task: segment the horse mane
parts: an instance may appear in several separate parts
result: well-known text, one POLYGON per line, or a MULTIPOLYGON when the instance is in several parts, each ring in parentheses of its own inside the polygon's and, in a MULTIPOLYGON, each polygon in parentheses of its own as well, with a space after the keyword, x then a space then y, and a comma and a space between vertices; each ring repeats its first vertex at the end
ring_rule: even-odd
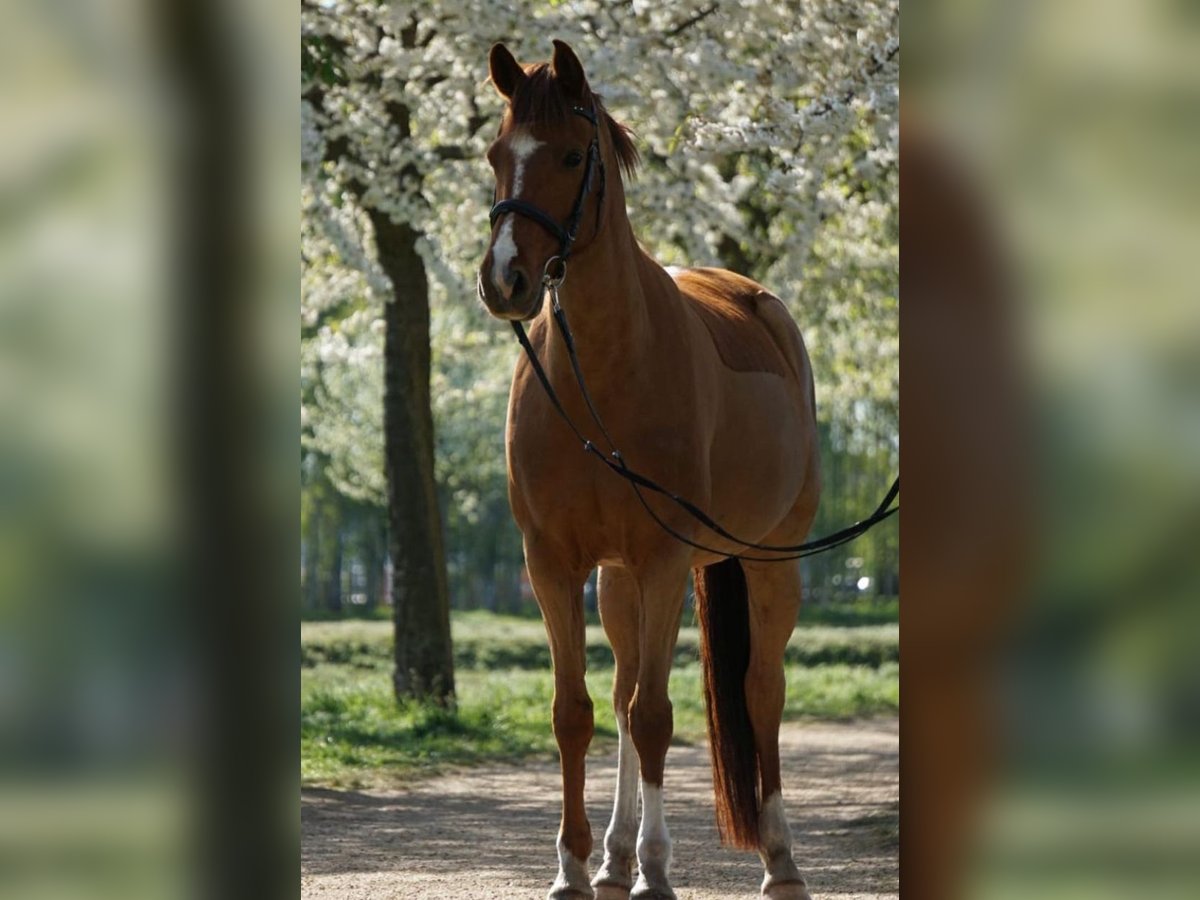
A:
MULTIPOLYGON (((526 76, 517 87, 510 101, 510 119, 513 124, 560 124, 567 121, 575 102, 566 96, 547 62, 541 62, 525 67, 526 76)), ((628 177, 632 177, 639 162, 640 156, 630 129, 615 120, 606 110, 601 96, 585 84, 584 95, 580 100, 584 106, 593 105, 598 116, 606 126, 621 170, 628 177)))

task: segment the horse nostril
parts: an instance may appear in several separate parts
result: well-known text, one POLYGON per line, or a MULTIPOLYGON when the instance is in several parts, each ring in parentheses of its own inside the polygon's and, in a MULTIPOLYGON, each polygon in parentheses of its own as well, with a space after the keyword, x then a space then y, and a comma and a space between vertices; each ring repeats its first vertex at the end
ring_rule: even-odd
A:
POLYGON ((511 298, 516 299, 523 297, 527 287, 527 280, 523 272, 519 269, 513 272, 512 291, 511 298))

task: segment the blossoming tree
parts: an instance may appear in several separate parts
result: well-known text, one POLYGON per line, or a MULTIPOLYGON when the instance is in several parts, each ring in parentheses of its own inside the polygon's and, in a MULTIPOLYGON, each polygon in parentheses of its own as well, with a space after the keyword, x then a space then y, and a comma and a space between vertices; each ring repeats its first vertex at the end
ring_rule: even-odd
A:
POLYGON ((526 62, 547 58, 552 36, 573 44, 611 112, 635 130, 645 164, 626 192, 634 226, 663 264, 727 266, 764 282, 791 306, 811 349, 829 450, 882 447, 887 466, 897 453, 898 0, 788 2, 781 0, 604 3, 594 0, 503 4, 466 0, 430 4, 303 0, 302 74, 303 182, 302 412, 305 447, 326 461, 329 478, 348 496, 388 504, 397 639, 395 684, 398 695, 451 695, 447 589, 438 483, 454 534, 495 518, 503 504, 502 422, 508 378, 515 353, 507 333, 486 319, 474 300, 474 271, 485 247, 492 178, 482 155, 498 123, 502 105, 485 81, 487 48, 502 39, 526 62))

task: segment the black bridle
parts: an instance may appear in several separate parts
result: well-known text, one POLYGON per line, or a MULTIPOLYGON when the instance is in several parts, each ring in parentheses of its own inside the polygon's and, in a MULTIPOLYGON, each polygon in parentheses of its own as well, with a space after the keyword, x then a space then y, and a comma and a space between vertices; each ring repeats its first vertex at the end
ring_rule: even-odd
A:
POLYGON ((489 214, 490 222, 493 227, 500 216, 512 212, 534 220, 545 228, 559 240, 560 246, 557 258, 565 274, 565 265, 577 238, 585 204, 597 178, 599 182, 596 205, 596 231, 599 231, 605 194, 606 179, 599 138, 599 119, 594 104, 591 109, 580 106, 573 106, 571 112, 590 121, 593 127, 593 136, 587 150, 584 176, 573 207, 564 225, 560 225, 553 217, 535 205, 521 198, 509 198, 495 202, 489 214))
POLYGON ((543 290, 550 292, 552 313, 566 347, 575 378, 590 415, 609 447, 607 455, 586 437, 566 412, 538 358, 521 322, 514 320, 510 323, 553 407, 581 443, 584 450, 598 459, 615 474, 630 483, 641 504, 654 521, 674 538, 696 549, 745 560, 770 562, 792 560, 826 551, 855 539, 899 510, 893 503, 899 492, 898 477, 875 511, 865 519, 824 537, 797 545, 768 545, 743 540, 731 534, 697 506, 630 468, 614 444, 595 407, 585 384, 576 352, 574 339, 559 301, 558 291, 566 276, 566 263, 577 237, 585 203, 599 173, 596 218, 596 233, 600 229, 605 189, 605 175, 599 140, 598 116, 594 107, 590 110, 575 105, 571 111, 589 120, 593 126, 593 137, 587 152, 587 165, 579 192, 565 225, 561 225, 542 209, 518 197, 495 202, 490 212, 491 226, 503 214, 513 212, 534 220, 551 232, 560 242, 559 253, 546 262, 541 281, 543 290), (666 523, 647 501, 642 489, 664 496, 713 533, 746 549, 784 555, 768 556, 749 556, 743 553, 732 554, 692 540, 666 523))

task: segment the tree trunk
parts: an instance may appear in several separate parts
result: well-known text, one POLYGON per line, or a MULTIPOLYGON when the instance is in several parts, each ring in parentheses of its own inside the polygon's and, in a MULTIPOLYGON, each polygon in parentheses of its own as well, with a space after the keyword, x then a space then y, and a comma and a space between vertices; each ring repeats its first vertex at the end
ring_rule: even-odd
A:
POLYGON ((305 543, 303 564, 304 570, 303 578, 304 582, 303 588, 304 604, 306 610, 315 611, 320 608, 320 567, 319 563, 321 550, 321 512, 315 509, 309 516, 307 532, 305 543))
POLYGON ((377 533, 378 529, 374 509, 370 509, 364 516, 362 546, 362 561, 364 581, 364 611, 368 612, 375 609, 380 595, 380 574, 383 568, 377 533))
POLYGON ((407 224, 395 224, 385 213, 371 210, 380 263, 393 284, 393 296, 385 309, 385 377, 384 410, 385 448, 390 533, 389 550, 393 566, 392 583, 395 641, 394 689, 397 698, 431 699, 442 704, 453 703, 454 679, 449 620, 449 598, 441 521, 434 475, 434 446, 430 391, 430 330, 427 276, 416 246, 417 233, 407 224))
POLYGON ((340 515, 332 528, 332 537, 333 541, 331 559, 326 581, 325 598, 325 607, 328 612, 340 615, 343 609, 343 601, 342 578, 344 547, 342 529, 343 525, 340 515))

